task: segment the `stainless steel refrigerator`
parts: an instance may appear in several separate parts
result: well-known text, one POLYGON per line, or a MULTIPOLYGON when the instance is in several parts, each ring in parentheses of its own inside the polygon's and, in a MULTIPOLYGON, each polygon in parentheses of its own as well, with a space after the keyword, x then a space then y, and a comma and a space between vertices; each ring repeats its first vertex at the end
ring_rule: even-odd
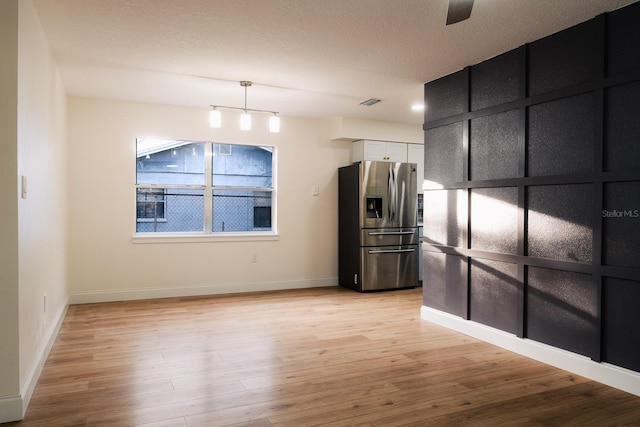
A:
POLYGON ((416 164, 392 162, 362 161, 339 169, 339 284, 361 292, 405 288, 418 286, 418 267, 419 239, 417 221, 417 181, 416 164))

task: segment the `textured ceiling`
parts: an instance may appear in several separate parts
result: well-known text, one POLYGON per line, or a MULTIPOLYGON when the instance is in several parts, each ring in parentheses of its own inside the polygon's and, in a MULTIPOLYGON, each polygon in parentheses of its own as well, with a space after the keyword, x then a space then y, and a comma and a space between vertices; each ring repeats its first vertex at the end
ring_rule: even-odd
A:
POLYGON ((248 108, 280 111, 282 115, 306 117, 356 117, 420 124, 423 114, 410 111, 411 104, 422 100, 423 83, 451 73, 514 48, 633 2, 629 0, 476 0, 470 19, 445 27, 447 0, 33 0, 68 93, 74 95, 208 108, 212 104, 242 107, 245 94, 239 80, 250 80, 255 83, 248 91, 248 108), (360 102, 373 97, 383 101, 371 107, 359 106, 360 102))

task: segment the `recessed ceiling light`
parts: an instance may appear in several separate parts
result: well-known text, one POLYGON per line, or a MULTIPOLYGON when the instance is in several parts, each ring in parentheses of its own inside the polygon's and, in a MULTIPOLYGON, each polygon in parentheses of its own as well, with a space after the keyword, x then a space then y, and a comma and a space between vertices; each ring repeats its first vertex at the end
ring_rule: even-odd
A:
POLYGON ((416 103, 411 106, 411 109, 414 111, 424 111, 425 107, 425 105, 421 103, 416 103))

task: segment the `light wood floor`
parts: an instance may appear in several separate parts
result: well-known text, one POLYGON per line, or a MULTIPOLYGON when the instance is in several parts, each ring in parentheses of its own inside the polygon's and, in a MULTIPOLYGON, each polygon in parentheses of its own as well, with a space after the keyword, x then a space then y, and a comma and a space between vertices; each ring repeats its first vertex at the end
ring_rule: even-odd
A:
POLYGON ((24 421, 7 425, 24 426, 285 426, 397 426, 489 426, 640 425, 640 398, 568 373, 420 320, 421 289, 363 294, 340 288, 313 289, 193 298, 183 298, 71 306, 40 379, 24 421))

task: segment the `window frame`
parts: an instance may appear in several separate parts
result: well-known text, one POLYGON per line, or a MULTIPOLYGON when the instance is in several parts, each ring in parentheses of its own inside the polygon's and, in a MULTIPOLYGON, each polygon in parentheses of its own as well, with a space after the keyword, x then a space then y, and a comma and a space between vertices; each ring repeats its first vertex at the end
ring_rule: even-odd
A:
MULTIPOLYGON (((277 228, 277 147, 273 145, 259 144, 237 143, 158 138, 158 140, 176 141, 204 144, 204 185, 146 184, 138 184, 137 179, 137 166, 134 164, 134 188, 135 212, 134 231, 132 239, 134 243, 202 242, 215 241, 252 241, 275 240, 279 239, 277 228), (137 192, 139 188, 146 189, 164 189, 165 193, 169 189, 179 189, 202 190, 204 198, 203 209, 203 230, 191 232, 139 232, 136 228, 139 221, 137 217, 137 192), (227 186, 214 185, 213 180, 213 152, 216 144, 225 144, 231 146, 268 147, 271 151, 271 187, 227 186), (213 231, 213 195, 216 190, 250 191, 254 192, 267 192, 271 194, 271 230, 231 231, 213 231)), ((165 197, 165 222, 167 214, 165 197)), ((134 144, 139 140, 145 138, 136 138, 134 144)), ((136 147, 136 160, 137 158, 137 145, 136 147)))

